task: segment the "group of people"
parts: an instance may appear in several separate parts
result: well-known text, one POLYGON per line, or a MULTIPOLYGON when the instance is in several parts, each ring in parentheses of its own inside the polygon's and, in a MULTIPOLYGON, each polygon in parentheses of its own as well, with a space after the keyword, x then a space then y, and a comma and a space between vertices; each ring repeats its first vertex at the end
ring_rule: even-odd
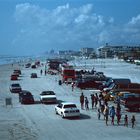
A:
MULTIPOLYGON (((43 74, 43 70, 41 68, 40 72, 41 76, 43 74)), ((47 72, 45 68, 44 73, 46 77, 47 72)))
MULTIPOLYGON (((106 125, 108 125, 109 115, 111 119, 111 124, 114 125, 114 119, 116 115, 117 118, 117 124, 120 125, 121 116, 122 116, 121 112, 121 108, 120 103, 119 104, 118 102, 116 107, 113 106, 110 108, 109 109, 108 102, 107 100, 104 100, 104 95, 103 97, 102 91, 99 95, 96 93, 91 95, 91 107, 92 109, 96 108, 97 110, 97 114, 99 121, 101 117, 101 114, 104 118, 106 125)), ((86 98, 82 92, 80 98, 81 109, 84 109, 84 105, 86 110, 89 110, 89 101, 87 97, 86 98)), ((132 128, 134 128, 135 124, 135 122, 136 120, 134 115, 133 114, 131 120, 132 128)), ((128 126, 128 117, 129 116, 125 115, 124 120, 124 126, 128 126)))

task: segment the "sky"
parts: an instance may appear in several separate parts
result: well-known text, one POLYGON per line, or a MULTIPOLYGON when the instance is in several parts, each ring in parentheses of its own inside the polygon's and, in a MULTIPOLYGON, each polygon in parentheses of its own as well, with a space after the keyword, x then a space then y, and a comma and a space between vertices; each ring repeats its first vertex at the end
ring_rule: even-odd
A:
POLYGON ((77 51, 84 47, 88 47, 97 48, 108 43, 111 45, 140 45, 140 0, 27 0, 0 0, 0 55, 31 55, 40 54, 51 51, 52 49, 56 51, 63 50, 75 50, 77 51))

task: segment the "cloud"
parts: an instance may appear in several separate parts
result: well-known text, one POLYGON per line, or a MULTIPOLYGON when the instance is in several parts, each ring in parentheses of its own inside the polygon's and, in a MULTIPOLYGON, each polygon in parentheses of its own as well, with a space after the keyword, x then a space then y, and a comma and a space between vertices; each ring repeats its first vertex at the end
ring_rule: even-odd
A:
POLYGON ((127 39, 133 38, 137 43, 140 38, 138 35, 140 34, 140 19, 140 15, 134 17, 127 23, 123 25, 117 25, 113 17, 105 17, 94 12, 94 8, 92 4, 87 4, 77 8, 72 7, 68 4, 60 6, 50 10, 42 8, 37 5, 34 5, 29 3, 20 4, 16 5, 14 16, 16 21, 16 23, 19 27, 19 31, 16 37, 13 42, 13 46, 21 46, 24 48, 31 48, 32 51, 42 51, 51 50, 53 47, 55 50, 68 49, 79 49, 82 47, 98 47, 104 43, 108 42, 111 43, 129 43, 127 39))
POLYGON ((137 16, 132 18, 130 22, 129 20, 129 25, 136 25, 136 24, 140 25, 140 15, 137 16))

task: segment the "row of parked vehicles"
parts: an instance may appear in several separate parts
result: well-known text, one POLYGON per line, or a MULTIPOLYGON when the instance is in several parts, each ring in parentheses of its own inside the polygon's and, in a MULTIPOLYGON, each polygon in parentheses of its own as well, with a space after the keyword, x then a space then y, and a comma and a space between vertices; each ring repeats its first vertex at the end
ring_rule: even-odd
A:
POLYGON ((65 65, 67 66, 63 67, 61 74, 63 83, 74 83, 77 88, 84 89, 95 89, 99 90, 104 93, 105 98, 108 100, 112 100, 116 103, 116 99, 119 98, 122 105, 123 105, 130 110, 139 110, 140 108, 140 84, 138 83, 132 83, 130 79, 126 78, 114 78, 105 76, 104 73, 100 72, 96 72, 95 70, 89 71, 82 71, 84 70, 77 71, 72 67, 65 65), (124 92, 128 93, 129 91, 129 97, 128 94, 124 96, 119 96, 119 93, 123 93, 121 92, 126 93, 124 92))
MULTIPOLYGON (((63 102, 59 103, 57 99, 56 94, 55 95, 54 91, 42 91, 40 94, 40 103, 46 104, 53 103, 57 104, 56 106, 55 104, 55 109, 54 109, 56 114, 59 114, 62 118, 69 117, 80 117, 80 111, 77 107, 75 103, 69 102, 63 102)), ((12 94, 13 93, 17 93, 19 97, 19 102, 22 104, 34 104, 35 102, 34 96, 33 95, 30 91, 24 90, 22 88, 19 83, 12 83, 9 88, 12 94)), ((31 78, 37 78, 37 75, 34 73, 32 73, 31 76, 31 78)))
MULTIPOLYGON (((80 111, 77 107, 76 104, 75 104, 71 102, 66 102, 58 103, 58 101, 56 97, 56 94, 52 91, 43 91, 40 95, 40 102, 43 103, 47 104, 50 103, 57 103, 59 104, 55 106, 55 113, 60 115, 63 117, 61 118, 70 117, 79 117, 80 115, 80 111)), ((34 104, 35 102, 34 98, 31 92, 30 92, 26 90, 22 90, 21 86, 17 83, 13 84, 11 84, 10 89, 11 92, 14 93, 18 93, 19 97, 19 102, 22 104, 34 104)))
MULTIPOLYGON (((22 90, 22 89, 19 83, 14 83, 12 84, 11 84, 9 88, 12 94, 13 93, 18 93, 19 97, 19 102, 21 102, 23 104, 31 104, 29 103, 33 104, 34 103, 34 99, 32 94, 30 94, 32 93, 26 90, 22 90)), ((55 93, 52 91, 42 91, 40 94, 40 102, 43 103, 57 103, 57 99, 55 93)))

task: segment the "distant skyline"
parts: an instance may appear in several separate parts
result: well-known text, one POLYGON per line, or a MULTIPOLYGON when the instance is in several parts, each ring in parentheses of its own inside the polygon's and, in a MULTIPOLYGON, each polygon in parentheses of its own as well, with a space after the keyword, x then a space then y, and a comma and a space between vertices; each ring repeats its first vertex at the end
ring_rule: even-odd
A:
POLYGON ((40 54, 52 50, 52 49, 56 51, 61 50, 78 50, 84 47, 91 47, 96 48, 107 43, 114 45, 140 45, 140 0, 27 0, 0 0, 0 55, 31 55, 40 54))

